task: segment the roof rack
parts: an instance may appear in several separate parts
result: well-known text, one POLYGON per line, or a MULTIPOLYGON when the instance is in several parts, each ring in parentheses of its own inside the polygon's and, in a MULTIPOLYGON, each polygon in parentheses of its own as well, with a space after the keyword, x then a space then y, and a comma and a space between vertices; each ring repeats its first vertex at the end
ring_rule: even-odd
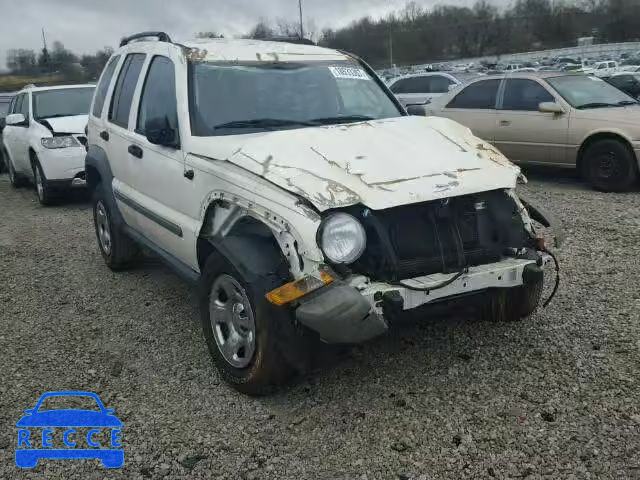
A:
POLYGON ((172 43, 171 39, 167 33, 159 31, 147 31, 138 33, 122 38, 120 43, 120 47, 124 46, 134 40, 151 37, 157 37, 158 41, 161 42, 172 43))
POLYGON ((311 40, 306 38, 298 37, 300 36, 293 37, 279 36, 274 37, 268 37, 263 40, 267 41, 278 42, 283 42, 296 44, 307 45, 311 45, 315 46, 316 44, 311 40))

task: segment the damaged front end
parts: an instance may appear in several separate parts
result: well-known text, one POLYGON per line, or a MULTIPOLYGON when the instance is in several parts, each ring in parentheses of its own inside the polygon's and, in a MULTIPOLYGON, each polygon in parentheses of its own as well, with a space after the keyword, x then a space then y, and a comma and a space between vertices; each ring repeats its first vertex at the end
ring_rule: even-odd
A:
POLYGON ((327 282, 317 282, 317 288, 296 297, 293 304, 297 321, 318 333, 328 343, 358 343, 380 335, 388 328, 388 321, 403 312, 436 302, 501 289, 512 289, 524 286, 534 288, 542 282, 543 268, 550 258, 543 240, 535 231, 530 211, 537 222, 551 227, 549 219, 528 203, 521 202, 512 189, 490 191, 379 210, 373 210, 362 205, 355 205, 326 212, 326 216, 345 213, 356 219, 366 231, 366 248, 356 260, 348 264, 327 262, 327 282))

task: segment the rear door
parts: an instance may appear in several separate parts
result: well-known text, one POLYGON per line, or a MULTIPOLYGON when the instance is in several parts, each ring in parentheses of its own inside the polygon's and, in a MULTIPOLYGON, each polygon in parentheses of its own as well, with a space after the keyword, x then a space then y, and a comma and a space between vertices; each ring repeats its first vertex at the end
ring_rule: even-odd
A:
POLYGON ((444 108, 440 114, 470 128, 475 135, 489 142, 493 142, 495 133, 496 121, 496 105, 501 79, 488 79, 472 83, 467 86, 462 88, 459 92, 444 108))
POLYGON ((563 114, 543 113, 539 111, 539 104, 545 102, 559 102, 553 94, 540 83, 532 79, 507 79, 504 88, 504 92, 497 111, 497 127, 495 131, 494 143, 499 150, 512 161, 539 164, 563 164, 567 162, 568 147, 567 142, 568 137, 569 115, 563 114))
POLYGON ((134 134, 130 119, 134 96, 146 57, 144 53, 128 53, 124 59, 116 80, 108 109, 107 118, 104 131, 108 140, 105 144, 106 150, 114 177, 112 187, 119 208, 128 224, 134 229, 138 228, 138 213, 134 206, 128 201, 133 195, 136 176, 140 174, 140 165, 141 159, 130 153, 134 134))

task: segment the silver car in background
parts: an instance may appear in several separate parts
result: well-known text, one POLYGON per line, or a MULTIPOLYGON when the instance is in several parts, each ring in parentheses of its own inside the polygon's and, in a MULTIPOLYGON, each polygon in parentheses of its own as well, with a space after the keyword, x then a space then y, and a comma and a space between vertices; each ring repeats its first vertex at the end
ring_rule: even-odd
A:
POLYGON ((477 73, 455 72, 427 72, 425 73, 413 74, 399 77, 390 81, 389 88, 404 106, 413 105, 422 105, 430 103, 432 99, 440 96, 450 91, 460 85, 465 84, 481 75, 477 73))

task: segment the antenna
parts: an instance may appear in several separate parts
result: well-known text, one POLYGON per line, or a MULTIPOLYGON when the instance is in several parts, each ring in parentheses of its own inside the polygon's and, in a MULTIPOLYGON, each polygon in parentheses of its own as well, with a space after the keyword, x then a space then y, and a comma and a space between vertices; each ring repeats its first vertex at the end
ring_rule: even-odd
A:
POLYGON ((300 38, 304 38, 303 16, 302 7, 302 0, 299 0, 299 8, 300 28, 300 38))

